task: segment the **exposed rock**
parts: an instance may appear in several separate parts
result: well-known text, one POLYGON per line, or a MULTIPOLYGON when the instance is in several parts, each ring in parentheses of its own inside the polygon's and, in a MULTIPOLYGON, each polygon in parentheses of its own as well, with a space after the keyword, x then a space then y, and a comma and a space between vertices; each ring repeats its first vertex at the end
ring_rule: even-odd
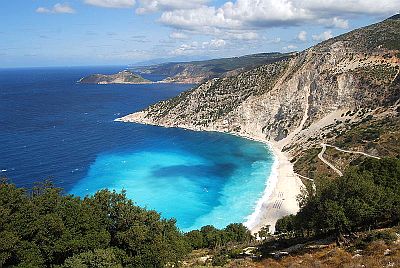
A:
MULTIPOLYGON (((363 116, 354 116, 349 118, 349 122, 361 120, 368 116, 385 116, 396 109, 399 104, 400 92, 400 79, 399 75, 400 63, 400 20, 388 19, 383 22, 360 29, 324 42, 302 52, 292 58, 261 66, 234 76, 209 80, 191 91, 185 92, 174 98, 151 106, 143 111, 126 116, 119 120, 159 125, 169 127, 180 127, 193 129, 222 131, 274 141, 293 156, 312 145, 325 140, 323 134, 330 133, 336 125, 345 125, 341 114, 351 111, 364 110, 363 116)), ((330 135, 331 140, 336 135, 330 135)))

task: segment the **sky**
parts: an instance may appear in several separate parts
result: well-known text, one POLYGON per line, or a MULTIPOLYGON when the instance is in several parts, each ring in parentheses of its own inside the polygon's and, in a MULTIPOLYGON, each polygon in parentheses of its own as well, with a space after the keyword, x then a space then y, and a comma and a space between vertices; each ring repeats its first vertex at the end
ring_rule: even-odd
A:
POLYGON ((360 27, 380 21, 400 11, 400 0, 208 0, 42 0, 2 0, 0 4, 0 68, 17 67, 116 65, 124 65, 153 60, 186 60, 228 57, 265 52, 279 52, 300 51, 322 41, 360 27))

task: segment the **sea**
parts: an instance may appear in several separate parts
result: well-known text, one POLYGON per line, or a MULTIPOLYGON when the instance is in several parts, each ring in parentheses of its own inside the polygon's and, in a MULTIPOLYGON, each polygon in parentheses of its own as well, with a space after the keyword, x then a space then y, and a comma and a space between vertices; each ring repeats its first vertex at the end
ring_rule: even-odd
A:
MULTIPOLYGON (((18 186, 29 189, 39 182, 50 180, 67 194, 83 197, 105 188, 120 191, 125 190, 128 197, 140 206, 160 212, 163 218, 176 218, 178 227, 183 231, 198 229, 205 225, 213 225, 221 229, 230 223, 240 222, 245 223, 255 211, 257 204, 262 197, 273 168, 274 156, 265 144, 222 133, 192 131, 174 128, 165 128, 131 123, 115 122, 117 118, 142 109, 156 102, 170 98, 190 89, 194 85, 164 84, 126 85, 97 85, 76 83, 80 78, 95 73, 111 74, 121 70, 126 66, 101 67, 77 67, 0 69, 0 177, 5 177, 18 186)), ((155 75, 145 75, 145 78, 156 81, 164 77, 155 75)))

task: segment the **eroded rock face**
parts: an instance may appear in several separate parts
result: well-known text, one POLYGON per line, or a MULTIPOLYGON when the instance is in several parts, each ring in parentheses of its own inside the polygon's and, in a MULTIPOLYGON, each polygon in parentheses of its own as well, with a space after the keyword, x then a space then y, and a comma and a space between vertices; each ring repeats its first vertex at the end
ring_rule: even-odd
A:
POLYGON ((210 80, 193 89, 174 98, 151 106, 142 112, 129 115, 120 120, 131 121, 171 127, 182 127, 195 129, 225 131, 273 141, 286 150, 297 151, 308 144, 320 141, 347 111, 361 110, 366 111, 362 116, 345 118, 349 122, 362 119, 377 108, 389 109, 398 104, 400 95, 399 76, 399 49, 392 47, 392 42, 384 43, 388 40, 387 33, 391 33, 389 40, 400 40, 400 20, 387 20, 379 24, 373 25, 327 41, 305 51, 288 60, 262 66, 235 76, 210 80), (354 40, 354 35, 367 44, 363 45, 354 40), (371 42, 375 42, 376 46, 370 48, 371 42))

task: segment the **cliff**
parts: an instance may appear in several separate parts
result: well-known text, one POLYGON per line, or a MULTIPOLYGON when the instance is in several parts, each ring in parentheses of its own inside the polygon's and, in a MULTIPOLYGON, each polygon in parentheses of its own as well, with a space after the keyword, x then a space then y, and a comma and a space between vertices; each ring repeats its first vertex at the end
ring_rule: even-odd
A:
POLYGON ((144 110, 124 117, 118 120, 129 122, 136 122, 171 127, 180 127, 201 130, 222 131, 271 141, 294 157, 316 144, 334 139, 341 133, 345 132, 361 122, 367 121, 372 117, 376 119, 392 117, 398 118, 400 91, 400 21, 397 15, 382 22, 347 33, 314 46, 292 57, 258 67, 234 76, 210 79, 191 91, 185 92, 174 98, 153 105, 144 110))
POLYGON ((101 74, 97 74, 91 75, 87 77, 82 78, 78 81, 79 83, 98 84, 142 84, 153 83, 149 80, 145 79, 139 75, 127 70, 125 70, 115 74, 107 75, 101 74))

